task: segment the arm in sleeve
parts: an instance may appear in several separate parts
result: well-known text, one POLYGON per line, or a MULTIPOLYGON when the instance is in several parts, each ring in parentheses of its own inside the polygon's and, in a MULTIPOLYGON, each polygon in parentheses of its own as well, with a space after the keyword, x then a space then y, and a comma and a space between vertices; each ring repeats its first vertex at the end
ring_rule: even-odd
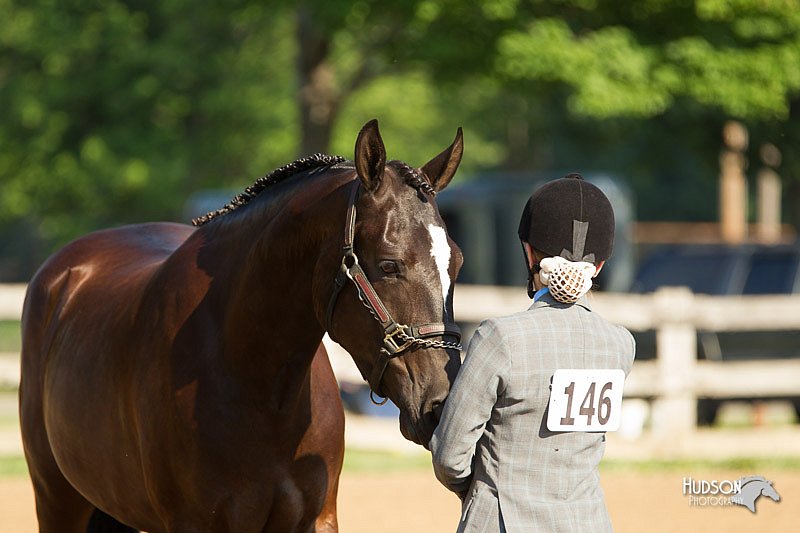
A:
POLYGON ((467 490, 471 481, 473 460, 478 442, 498 398, 505 390, 510 370, 510 356, 503 338, 492 321, 484 321, 475 332, 469 345, 465 359, 446 402, 440 422, 430 442, 434 471, 440 482, 451 491, 459 493, 467 490))
POLYGON ((635 359, 636 347, 635 340, 631 333, 626 329, 623 328, 630 344, 630 349, 629 353, 625 355, 624 361, 624 365, 623 369, 625 373, 626 377, 630 374, 635 359))

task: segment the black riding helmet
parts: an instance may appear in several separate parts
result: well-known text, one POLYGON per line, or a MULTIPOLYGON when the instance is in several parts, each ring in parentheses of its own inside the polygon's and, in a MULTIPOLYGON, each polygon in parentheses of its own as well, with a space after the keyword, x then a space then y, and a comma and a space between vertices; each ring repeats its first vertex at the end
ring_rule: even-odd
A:
POLYGON ((615 223, 613 210, 609 200, 599 188, 583 179, 580 174, 570 174, 565 177, 548 182, 536 190, 529 199, 522 213, 518 231, 519 238, 549 256, 560 256, 572 261, 586 261, 596 265, 610 257, 613 249, 615 223))

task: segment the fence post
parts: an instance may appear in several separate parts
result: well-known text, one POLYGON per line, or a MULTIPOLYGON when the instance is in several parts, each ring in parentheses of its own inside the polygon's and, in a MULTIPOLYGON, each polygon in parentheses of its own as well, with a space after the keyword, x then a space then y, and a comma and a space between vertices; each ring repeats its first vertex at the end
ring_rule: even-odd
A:
POLYGON ((696 407, 695 374, 697 363, 696 343, 698 334, 692 321, 694 313, 694 295, 687 287, 666 287, 654 293, 654 303, 656 314, 656 347, 658 378, 657 397, 653 405, 652 427, 654 435, 665 437, 689 433, 695 430, 697 419, 696 407))

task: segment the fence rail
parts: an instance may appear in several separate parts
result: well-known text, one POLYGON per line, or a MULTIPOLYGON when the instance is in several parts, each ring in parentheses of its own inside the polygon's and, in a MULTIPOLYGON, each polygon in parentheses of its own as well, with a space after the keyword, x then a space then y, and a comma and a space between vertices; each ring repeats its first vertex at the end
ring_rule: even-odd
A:
MULTIPOLYGON (((755 398, 800 397, 800 360, 726 361, 697 361, 696 345, 698 330, 725 331, 759 331, 800 330, 800 296, 743 296, 739 297, 695 295, 687 288, 674 287, 643 295, 598 293, 591 296, 593 309, 610 321, 638 331, 656 330, 657 357, 654 361, 636 361, 625 385, 625 397, 653 398, 652 426, 654 434, 669 435, 694 431, 697 421, 697 398, 755 398)), ((497 287, 457 286, 454 313, 459 320, 477 322, 486 317, 502 315, 526 308, 530 303, 522 289, 497 287)))
POLYGON ((19 320, 22 310, 26 287, 26 284, 0 284, 0 320, 19 320))
MULTIPOLYGON (((625 393, 627 397, 653 398, 652 426, 654 434, 668 435, 693 431, 696 425, 696 403, 698 398, 741 398, 800 397, 800 360, 725 362, 697 361, 696 345, 698 330, 729 331, 751 331, 800 330, 800 296, 770 296, 714 297, 694 294, 685 288, 664 288, 652 294, 639 295, 598 293, 590 297, 594 309, 608 320, 634 330, 656 330, 657 358, 653 361, 636 362, 626 382, 625 393)), ((489 317, 504 315, 525 309, 531 304, 523 289, 518 288, 460 285, 455 289, 454 312, 459 321, 475 323, 489 317)), ((20 319, 25 285, 0 285, 0 320, 20 319)), ((0 354, 0 382, 18 383, 19 375, 16 354, 0 354)))

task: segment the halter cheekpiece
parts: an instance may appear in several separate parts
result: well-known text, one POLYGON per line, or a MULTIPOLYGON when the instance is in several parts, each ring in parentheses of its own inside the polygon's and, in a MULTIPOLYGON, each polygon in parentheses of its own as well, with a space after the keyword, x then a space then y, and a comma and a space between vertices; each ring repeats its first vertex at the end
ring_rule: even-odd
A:
POLYGON ((372 285, 360 265, 354 247, 354 238, 356 218, 356 204, 360 189, 360 181, 356 179, 350 193, 345 223, 343 255, 340 267, 335 277, 333 290, 326 313, 326 328, 332 339, 332 320, 338 296, 349 278, 355 285, 359 299, 381 326, 384 332, 383 344, 368 376, 359 368, 360 372, 371 388, 370 397, 375 404, 382 405, 387 401, 380 389, 381 381, 389 362, 393 358, 403 355, 413 347, 451 349, 462 350, 460 342, 461 335, 459 327, 454 323, 429 323, 411 326, 398 323, 391 315, 372 285), (434 337, 447 337, 454 338, 455 342, 430 339, 434 337), (381 403, 375 400, 373 393, 383 397, 381 403))

